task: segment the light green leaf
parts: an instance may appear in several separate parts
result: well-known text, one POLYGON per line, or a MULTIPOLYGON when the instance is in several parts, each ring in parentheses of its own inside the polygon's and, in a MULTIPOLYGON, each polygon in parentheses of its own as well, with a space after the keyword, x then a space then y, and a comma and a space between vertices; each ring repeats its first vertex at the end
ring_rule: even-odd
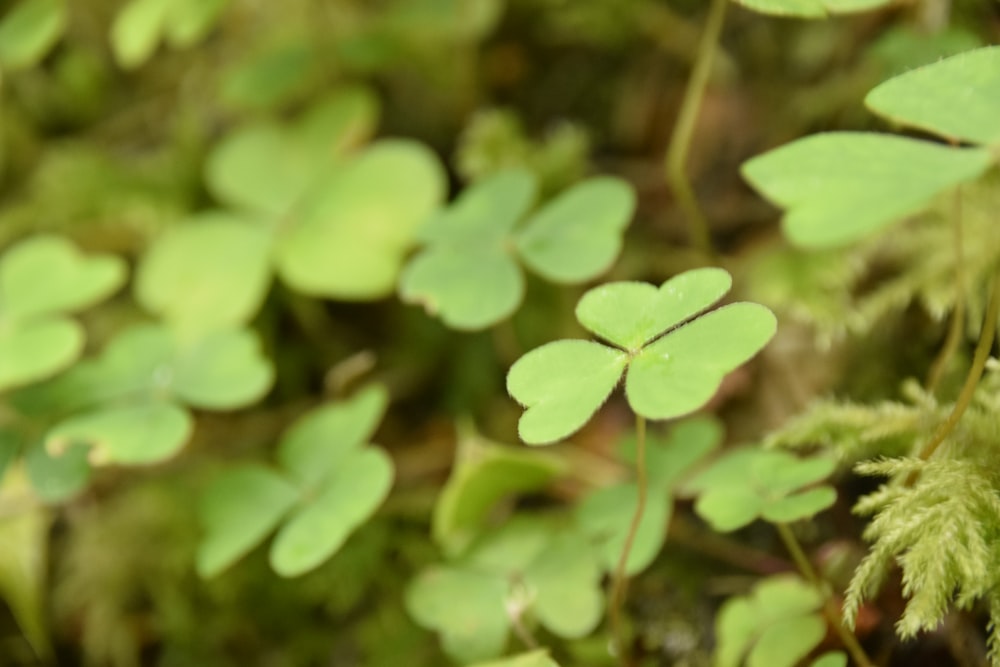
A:
POLYGON ((803 459, 784 451, 761 451, 751 464, 748 477, 756 480, 761 489, 767 489, 769 494, 774 497, 781 496, 789 492, 826 479, 836 468, 836 461, 829 457, 817 456, 803 459))
POLYGON ((84 255, 69 241, 62 237, 45 235, 32 237, 18 243, 5 253, 0 261, 0 320, 22 320, 47 314, 72 312, 89 307, 109 296, 123 284, 126 278, 125 264, 121 259, 110 255, 84 255))
POLYGON ((60 38, 65 28, 67 12, 63 0, 23 0, 4 16, 0 24, 0 66, 7 70, 17 70, 31 67, 38 63, 51 49, 60 38))
POLYGON ((524 281, 520 268, 510 255, 500 246, 490 249, 471 249, 458 246, 444 245, 423 250, 405 268, 400 278, 400 297, 403 301, 422 305, 430 315, 440 317, 447 326, 461 330, 481 330, 510 316, 521 303, 524 291, 524 281))
POLYGON ((829 14, 840 14, 867 11, 889 4, 892 0, 735 0, 740 4, 761 13, 783 16, 791 16, 801 18, 825 18, 829 14))
POLYGON ((507 640, 509 622, 504 603, 507 593, 507 583, 503 576, 452 568, 436 567, 424 571, 412 582, 406 593, 405 601, 407 610, 417 623, 426 628, 440 633, 445 650, 453 657, 464 662, 493 659, 502 652, 507 640))
POLYGON ((205 534, 198 546, 196 564, 199 575, 205 578, 214 577, 253 549, 274 529, 298 499, 299 494, 296 488, 280 475, 267 468, 253 464, 227 468, 209 486, 199 500, 199 511, 205 534))
POLYGON ((526 264, 539 275, 556 282, 575 283, 591 279, 609 269, 621 250, 623 229, 627 226, 635 207, 635 194, 623 180, 606 177, 589 179, 560 194, 530 218, 516 240, 518 251, 526 264))
POLYGON ((485 248, 500 247, 516 224, 529 210, 537 195, 537 181, 530 172, 520 169, 510 169, 501 171, 465 189, 451 205, 436 214, 422 226, 419 237, 424 243, 485 248))
POLYGON ((859 240, 899 220, 924 209, 935 196, 956 185, 975 179, 989 167, 992 157, 985 149, 958 149, 896 136, 865 133, 838 132, 812 135, 751 159, 742 166, 743 176, 767 198, 787 210, 783 222, 786 235, 797 245, 812 248, 833 247, 859 240))
POLYGON ((210 191, 222 201, 257 214, 276 217, 287 215, 316 183, 328 178, 335 172, 348 150, 369 138, 377 121, 378 101, 368 89, 360 87, 345 87, 320 100, 289 128, 270 121, 252 124, 230 133, 209 155, 206 165, 205 178, 210 191))
POLYGON ((85 341, 82 328, 72 320, 61 318, 49 318, 21 324, 0 325, 0 391, 47 378, 71 365, 82 353, 85 341))
POLYGON ((46 447, 50 452, 57 453, 64 451, 73 444, 86 444, 92 448, 88 456, 91 463, 99 465, 114 463, 131 464, 146 464, 160 462, 174 455, 189 440, 193 427, 191 417, 184 409, 172 403, 159 401, 150 401, 127 405, 106 407, 71 417, 57 424, 46 436, 46 447))
POLYGON ((127 69, 137 68, 147 61, 157 47, 171 8, 171 0, 132 0, 119 11, 113 22, 110 35, 112 50, 118 64, 127 69))
POLYGON ((1000 45, 965 52, 911 71, 888 80, 869 92, 864 102, 870 109, 896 123, 929 131, 953 141, 963 141, 994 146, 1000 144, 1000 80, 1000 45))
POLYGON ((529 444, 548 444, 568 436, 583 426, 603 403, 617 384, 629 360, 626 353, 590 341, 566 340, 544 345, 524 355, 510 369, 507 379, 507 390, 513 398, 527 408, 519 422, 519 433, 522 440, 529 444))
POLYGON ((631 282, 613 282, 591 289, 580 299, 575 314, 582 325, 605 340, 625 350, 636 351, 648 342, 668 329, 690 318, 713 305, 729 291, 732 279, 725 270, 713 268, 704 268, 685 272, 673 277, 658 288, 647 283, 631 282))
POLYGON ((245 324, 253 318, 262 304, 270 282, 270 256, 271 238, 269 234, 243 220, 224 213, 210 213, 198 216, 185 223, 172 227, 148 249, 138 268, 135 287, 136 299, 148 310, 188 333, 201 332, 245 324))
POLYGON ((190 47, 204 38, 214 25, 230 0, 174 0, 165 29, 167 39, 173 47, 178 48, 190 47))
MULTIPOLYGON (((635 484, 627 483, 601 489, 587 496, 577 508, 576 517, 581 530, 598 543, 604 567, 608 571, 614 571, 622 553, 627 533, 638 502, 638 490, 635 484)), ((663 490, 651 489, 626 565, 626 573, 631 576, 645 569, 658 555, 666 538, 667 527, 672 513, 672 500, 663 490)))
POLYGON ((9 468, 0 485, 0 505, 8 509, 0 518, 0 594, 35 652, 46 663, 52 663, 52 649, 46 624, 46 572, 48 568, 48 537, 52 518, 50 512, 43 506, 24 497, 31 492, 23 470, 18 466, 9 468))
POLYGON ((739 486, 732 488, 717 488, 705 493, 698 498, 695 504, 695 509, 698 515, 710 523, 713 529, 719 532, 729 532, 743 527, 751 523, 760 516, 765 503, 758 493, 749 488, 739 486))
POLYGON ((771 626, 764 630, 751 650, 747 660, 747 667, 793 667, 823 640, 827 629, 823 618, 817 615, 810 615, 791 619, 771 626))
POLYGON ((467 667, 558 667, 560 666, 549 657, 547 650, 540 650, 505 658, 483 662, 478 662, 467 667))
POLYGON ((295 422, 283 436, 277 452, 277 458, 281 466, 303 487, 312 488, 336 471, 341 459, 368 442, 374 433, 385 412, 388 402, 388 394, 383 386, 371 385, 360 391, 348 400, 320 407, 309 412, 295 422))
POLYGON ((446 553, 453 555, 466 548, 495 505, 506 497, 541 489, 566 469, 565 463, 560 459, 542 452, 532 451, 501 445, 484 440, 477 434, 464 434, 459 441, 456 463, 435 504, 432 520, 432 535, 446 553))
POLYGON ((304 208, 300 217, 280 242, 277 257, 280 275, 291 287, 311 295, 350 300, 368 300, 392 294, 404 256, 412 246, 418 227, 436 207, 444 194, 444 174, 436 157, 426 148, 416 143, 398 140, 378 142, 326 180, 304 208))
MULTIPOLYGON (((722 426, 716 419, 708 417, 693 417, 676 424, 665 439, 652 433, 647 434, 646 459, 647 478, 650 486, 664 489, 670 491, 690 470, 721 444, 724 435, 722 426)), ((636 441, 634 435, 622 444, 622 458, 627 462, 635 464, 636 441)))
POLYGON ((823 654, 811 663, 811 667, 847 667, 848 663, 847 655, 840 651, 832 651, 823 654))
POLYGON ((604 606, 603 595, 600 585, 602 570, 599 560, 589 544, 577 533, 564 531, 554 537, 552 541, 524 573, 524 581, 535 593, 532 608, 536 617, 546 628, 560 637, 569 638, 583 637, 591 633, 601 620, 604 606))
POLYGON ((262 398, 271 387, 274 377, 273 367, 261 353, 260 344, 255 334, 247 330, 223 330, 207 334, 194 341, 178 344, 170 369, 170 384, 175 395, 192 406, 212 410, 227 410, 246 406, 262 398))
POLYGON ((91 477, 91 467, 88 461, 89 448, 83 445, 72 445, 55 457, 49 453, 43 443, 39 442, 27 450, 24 457, 25 468, 35 492, 40 499, 48 503, 59 503, 71 498, 85 488, 91 477))
POLYGON ((822 486, 799 493, 790 495, 768 503, 762 513, 762 517, 769 522, 778 523, 785 523, 810 518, 831 506, 836 502, 837 494, 833 488, 828 486, 822 486))
POLYGON ((544 552, 551 542, 555 525, 545 517, 521 514, 515 516, 497 529, 485 531, 464 556, 462 561, 472 569, 508 575, 515 572, 523 572, 544 552))
POLYGON ((630 405, 636 413, 651 419, 669 419, 693 412, 710 400, 727 374, 754 356, 773 336, 776 330, 776 318, 766 307, 751 303, 735 303, 715 310, 673 331, 646 347, 633 358, 626 377, 626 391, 630 405))
POLYGON ((353 531, 372 515, 388 494, 393 479, 393 466, 390 458, 382 450, 367 448, 344 456, 315 499, 296 512, 279 531, 271 547, 270 559, 273 569, 280 575, 288 577, 300 575, 313 569, 325 561, 339 549, 353 531))

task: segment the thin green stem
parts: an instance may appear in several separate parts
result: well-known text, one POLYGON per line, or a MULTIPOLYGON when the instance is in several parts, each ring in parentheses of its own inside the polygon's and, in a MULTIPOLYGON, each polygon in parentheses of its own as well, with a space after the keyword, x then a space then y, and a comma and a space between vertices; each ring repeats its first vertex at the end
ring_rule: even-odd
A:
POLYGON ((609 606, 610 619, 619 662, 623 665, 628 665, 627 641, 622 620, 624 602, 627 590, 627 563, 647 503, 648 485, 646 466, 646 422, 644 417, 636 414, 636 428, 637 438, 636 453, 637 503, 613 577, 609 606))
MULTIPOLYGON (((1000 313, 1000 272, 993 279, 986 314, 978 343, 974 353, 972 364, 960 393, 950 414, 920 451, 919 458, 928 460, 956 426, 970 404, 983 373, 992 347, 996 331, 997 318, 1000 313)), ((912 484, 913 476, 907 482, 912 484)))
POLYGON ((723 27, 726 8, 730 0, 711 0, 707 22, 699 44, 694 67, 686 89, 665 160, 666 177, 679 205, 687 218, 691 240, 694 246, 711 259, 714 255, 708 221, 697 201, 693 188, 686 172, 686 164, 698 115, 710 75, 713 61, 723 27))
POLYGON ((843 645, 859 667, 874 667, 874 663, 867 655, 855 636, 843 623, 842 616, 831 597, 828 588, 813 567, 797 539, 786 523, 775 524, 781 539, 802 574, 817 590, 823 598, 823 606, 824 612, 830 624, 838 635, 843 645))
POLYGON ((955 259, 955 278, 956 300, 948 332, 942 348, 934 362, 929 373, 926 386, 929 393, 934 394, 947 367, 958 348, 962 338, 965 315, 965 284, 963 234, 961 216, 961 188, 956 187, 954 193, 952 218, 953 236, 953 243, 955 259))

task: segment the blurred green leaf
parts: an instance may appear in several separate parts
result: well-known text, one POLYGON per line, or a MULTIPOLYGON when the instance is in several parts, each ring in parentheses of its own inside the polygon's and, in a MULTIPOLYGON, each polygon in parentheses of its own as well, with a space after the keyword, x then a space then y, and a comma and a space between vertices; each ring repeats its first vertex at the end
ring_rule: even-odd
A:
POLYGON ((25 324, 0 328, 0 391, 49 377, 72 364, 82 352, 85 343, 83 329, 73 320, 58 318, 31 321, 25 324))
POLYGON ((134 69, 145 63, 157 48, 171 8, 171 0, 132 0, 120 9, 113 22, 110 35, 112 50, 118 64, 127 69, 134 69))
POLYGON ((212 410, 227 410, 243 407, 260 399, 269 391, 274 379, 274 370, 269 360, 263 356, 257 336, 249 330, 230 329, 207 333, 193 341, 177 342, 167 379, 175 395, 191 406, 212 410))
POLYGON ((14 70, 32 67, 40 61, 52 48, 65 30, 67 11, 63 0, 23 0, 7 12, 0 23, 0 66, 8 70, 14 70))
POLYGON ((735 0, 736 2, 761 13, 783 16, 792 16, 802 18, 824 18, 829 14, 836 14, 866 11, 889 4, 892 0, 735 0))
POLYGON ((570 638, 583 637, 593 632, 602 619, 604 602, 601 586, 602 568, 599 559, 583 536, 566 530, 555 536, 552 540, 524 572, 524 581, 533 593, 532 610, 540 622, 551 631, 561 637, 570 638))
POLYGON ((184 48, 189 47, 202 40, 213 27, 230 0, 174 0, 170 16, 170 20, 165 27, 166 38, 174 48, 184 48))
MULTIPOLYGON (((614 571, 622 554, 626 537, 638 504, 638 487, 633 483, 625 483, 600 489, 585 497, 576 509, 576 518, 581 530, 599 545, 603 566, 609 572, 614 571)), ((662 548, 673 507, 671 497, 662 489, 650 489, 645 510, 641 518, 625 568, 626 574, 633 575, 640 572, 651 564, 662 548)))
POLYGON ((992 159, 988 151, 981 149, 958 149, 890 135, 839 132, 808 136, 754 158, 743 164, 743 176, 767 198, 787 210, 783 220, 785 233, 794 244, 810 248, 834 247, 859 240, 927 207, 935 196, 954 186, 976 178, 988 169, 992 159))
POLYGON ((270 282, 270 261, 271 237, 267 232, 242 219, 223 213, 210 213, 200 215, 171 228, 148 248, 137 270, 135 288, 136 299, 148 310, 186 332, 199 332, 247 324, 261 307, 270 282))
POLYGON ((484 662, 479 662, 467 667, 559 667, 559 665, 550 658, 546 650, 539 650, 506 658, 484 662))
POLYGON ((89 447, 79 443, 70 444, 65 451, 53 456, 41 441, 27 449, 24 458, 25 468, 36 495, 42 500, 48 503, 59 503, 71 498, 84 489, 89 482, 92 470, 88 460, 89 447))
POLYGON ((562 460, 544 453, 528 451, 487 441, 477 434, 460 432, 456 462, 449 478, 441 490, 432 515, 432 536, 446 554, 454 555, 462 551, 483 526, 485 520, 497 503, 506 497, 541 489, 557 476, 565 471, 567 466, 562 460))
POLYGON ((185 444, 192 432, 193 426, 191 416, 181 407, 166 401, 147 401, 139 403, 105 407, 71 417, 60 422, 47 433, 46 448, 53 452, 63 452, 76 443, 90 446, 89 460, 96 464, 120 463, 129 464, 143 464, 159 462, 172 456, 185 444))
POLYGON ((399 140, 386 140, 375 143, 321 183, 279 243, 277 257, 280 276, 294 289, 311 295, 344 300, 369 300, 388 296, 393 292, 402 261, 412 246, 419 227, 438 205, 444 193, 445 179, 441 166, 434 154, 420 144, 399 140))
POLYGON ((954 142, 964 141, 993 146, 1000 144, 1000 95, 995 91, 1000 90, 1000 45, 961 53, 892 78, 870 91, 865 100, 866 106, 895 123, 929 131, 954 142))
POLYGON ((265 467, 253 464, 227 467, 212 483, 199 499, 199 511, 205 535, 198 547, 196 562, 198 573, 204 578, 214 577, 246 554, 267 537, 299 498, 299 491, 280 475, 265 467))
POLYGON ((848 667, 848 659, 846 654, 837 650, 836 652, 827 652, 812 662, 810 667, 848 667))
POLYGON ((270 550, 270 561, 274 571, 283 576, 297 576, 315 568, 335 553, 354 530, 370 517, 386 498, 392 484, 393 466, 389 456, 377 448, 367 448, 344 455, 333 472, 321 487, 315 491, 315 498, 304 502, 279 530, 270 550))
MULTIPOLYGON (((693 417, 679 422, 672 426, 666 439, 647 432, 646 465, 648 482, 651 488, 661 488, 672 491, 679 481, 688 475, 691 469, 696 466, 710 453, 719 447, 722 442, 724 434, 722 424, 713 417, 693 417)), ((621 446, 622 458, 629 463, 635 464, 636 439, 633 433, 621 446)))
POLYGON ((516 237, 517 250, 527 266, 550 281, 573 284, 592 279, 609 269, 621 251, 623 231, 630 222, 635 206, 635 196, 631 188, 619 179, 606 177, 589 179, 563 192, 530 218, 516 237))

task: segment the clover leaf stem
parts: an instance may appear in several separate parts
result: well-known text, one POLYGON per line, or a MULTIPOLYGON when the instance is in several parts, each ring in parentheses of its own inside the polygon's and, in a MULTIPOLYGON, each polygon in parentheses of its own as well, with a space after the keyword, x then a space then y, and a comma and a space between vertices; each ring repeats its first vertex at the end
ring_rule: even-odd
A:
POLYGON ((842 643, 859 667, 874 667, 874 663, 869 658, 853 633, 844 625, 842 615, 834 603, 829 593, 829 589, 812 566, 796 537, 786 523, 776 523, 775 525, 782 541, 789 552, 801 573, 817 590, 823 598, 823 608, 828 621, 840 638, 842 643))
MULTIPOLYGON (((959 421, 970 404, 982 375, 994 341, 998 314, 1000 314, 1000 272, 994 278, 981 334, 975 350, 972 364, 963 386, 950 414, 920 451, 919 458, 927 461, 952 431, 959 421)), ((909 485, 916 479, 914 474, 906 481, 909 485)))
POLYGON ((715 252, 712 243, 707 219, 698 203, 685 167, 702 100, 711 73, 711 69, 724 22, 725 10, 731 0, 712 0, 705 28, 699 43, 694 67, 685 92, 671 139, 665 162, 667 181, 688 221, 689 229, 694 246, 709 258, 714 258, 715 252))
POLYGON ((949 330, 941 350, 931 367, 926 384, 927 391, 932 394, 936 391, 945 370, 957 350, 962 337, 965 317, 965 290, 963 233, 961 221, 962 204, 960 187, 956 187, 954 192, 952 220, 955 263, 955 279, 956 299, 949 330))
POLYGON ((648 492, 648 483, 646 467, 646 419, 636 413, 636 432, 637 436, 636 451, 637 503, 613 577, 610 599, 609 612, 613 635, 620 662, 624 665, 628 664, 627 659, 626 641, 622 619, 623 609, 627 588, 627 562, 645 510, 648 492))

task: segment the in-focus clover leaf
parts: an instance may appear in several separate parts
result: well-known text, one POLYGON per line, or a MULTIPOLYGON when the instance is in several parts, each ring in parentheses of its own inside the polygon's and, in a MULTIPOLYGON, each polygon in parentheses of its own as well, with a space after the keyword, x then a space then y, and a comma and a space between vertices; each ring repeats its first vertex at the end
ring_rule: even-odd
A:
POLYGON ((826 633, 826 624, 819 610, 822 604, 821 594, 812 586, 793 576, 782 575, 769 578, 757 584, 750 595, 730 598, 722 607, 716 619, 717 645, 714 664, 718 667, 793 667, 822 641, 826 633))
POLYGON ((59 39, 65 29, 67 13, 64 0, 23 0, 5 14, 0 24, 0 65, 6 70, 15 70, 31 67, 40 61, 51 49, 59 39))
POLYGON ((291 287, 308 294, 347 300, 377 299, 392 293, 404 258, 412 245, 419 226, 436 209, 444 194, 445 177, 438 160, 426 147, 410 141, 386 140, 374 144, 318 184, 314 196, 307 198, 287 231, 280 239, 277 250, 277 264, 280 275, 291 287))
POLYGON ((226 213, 217 212, 199 215, 183 223, 171 227, 165 234, 154 241, 142 259, 136 274, 135 291, 137 301, 152 313, 164 319, 176 328, 189 332, 199 332, 248 324, 264 301, 271 277, 270 257, 272 238, 267 231, 245 220, 226 213))
POLYGON ((531 652, 496 660, 492 660, 487 662, 478 662, 467 667, 559 667, 559 665, 551 658, 546 650, 539 650, 531 652))
POLYGON ((719 531, 726 532, 740 528, 759 518, 778 523, 785 523, 810 517, 832 505, 836 499, 836 491, 828 485, 808 488, 828 477, 837 465, 832 459, 820 457, 801 459, 787 452, 748 447, 731 451, 683 485, 686 492, 699 493, 695 506, 697 513, 719 531))
POLYGON ((294 124, 287 126, 271 121, 260 122, 243 127, 229 134, 209 155, 205 173, 207 186, 218 199, 234 207, 259 215, 276 217, 287 215, 305 194, 344 160, 347 152, 369 138, 374 130, 378 115, 378 100, 368 89, 361 87, 345 87, 325 97, 310 107, 294 124))
POLYGON ((600 582, 602 571, 599 560, 585 536, 569 527, 561 527, 542 517, 516 517, 497 530, 483 535, 463 557, 446 566, 434 566, 421 573, 408 588, 406 602, 409 613, 421 625, 440 633, 445 651, 458 660, 484 660, 498 656, 506 643, 513 613, 534 618, 552 632, 562 637, 577 638, 592 632, 602 617, 603 603, 600 582))
POLYGON ((520 169, 507 169, 494 174, 464 191, 452 205, 427 222, 421 236, 427 245, 407 264, 400 281, 401 299, 420 304, 453 328, 471 330, 485 328, 513 314, 523 298, 524 278, 517 258, 538 274, 555 282, 574 283, 585 281, 607 270, 621 249, 621 237, 634 209, 634 194, 624 182, 610 178, 594 178, 575 185, 549 202, 518 226, 535 199, 538 184, 530 172, 520 169))
POLYGON ((761 13, 802 18, 824 18, 831 14, 842 14, 866 11, 889 4, 892 0, 734 0, 739 4, 761 13))
POLYGON ((464 550, 479 532, 488 516, 499 502, 509 496, 538 490, 566 471, 567 465, 560 459, 542 452, 529 451, 488 441, 470 428, 459 428, 458 451, 454 467, 435 504, 432 520, 432 535, 444 554, 452 556, 464 550))
POLYGON ((121 286, 127 275, 122 259, 108 255, 84 256, 69 240, 54 236, 36 236, 16 244, 0 258, 0 390, 46 378, 70 365, 81 353, 85 342, 82 327, 64 315, 93 305, 109 296, 121 286))
POLYGON ((279 471, 259 465, 247 465, 224 472, 203 494, 200 504, 205 536, 198 548, 198 571, 204 577, 214 576, 234 563, 281 525, 269 551, 272 567, 281 576, 296 576, 315 568, 335 553, 355 529, 371 516, 387 495, 393 478, 393 465, 387 454, 366 444, 385 411, 388 396, 383 388, 372 385, 345 402, 319 407, 298 419, 284 435, 278 449, 279 471))
POLYGON ((229 0, 132 0, 117 13, 111 28, 110 41, 115 58, 120 66, 130 69, 139 67, 150 58, 164 37, 172 46, 180 48, 189 46, 203 38, 212 27, 229 0))
POLYGON ((834 247, 862 239, 907 216, 920 212, 939 194, 956 185, 975 179, 988 169, 993 159, 988 150, 976 148, 955 148, 901 137, 868 133, 836 132, 809 136, 753 158, 742 166, 743 176, 767 198, 787 210, 783 220, 785 233, 794 244, 810 248, 834 247))
POLYGON ((1000 90, 1000 46, 992 46, 964 52, 892 78, 870 91, 865 100, 866 105, 873 111, 899 124, 923 129, 955 142, 963 141, 990 146, 1000 145, 1000 95, 995 91, 1000 90))
POLYGON ((756 354, 774 335, 777 320, 767 308, 753 303, 735 303, 698 317, 701 312, 715 304, 728 290, 732 279, 723 269, 705 268, 679 274, 658 288, 640 283, 611 283, 586 292, 577 306, 577 318, 587 328, 617 347, 577 340, 551 342, 526 354, 511 367, 506 384, 512 397, 527 408, 518 425, 521 438, 528 444, 546 444, 563 438, 581 428, 607 398, 626 370, 626 396, 635 413, 653 420, 683 416, 700 408, 715 394, 725 375, 756 354))

